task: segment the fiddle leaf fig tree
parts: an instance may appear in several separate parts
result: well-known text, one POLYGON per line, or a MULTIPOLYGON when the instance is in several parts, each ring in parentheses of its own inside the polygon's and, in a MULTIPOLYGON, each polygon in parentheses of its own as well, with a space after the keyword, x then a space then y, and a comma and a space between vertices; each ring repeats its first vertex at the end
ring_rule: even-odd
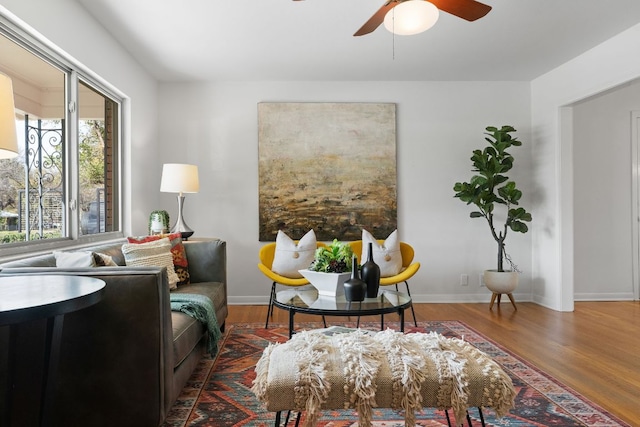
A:
POLYGON ((516 131, 512 126, 503 126, 499 129, 495 127, 486 127, 485 140, 490 144, 482 150, 474 150, 471 159, 473 166, 472 172, 476 172, 469 182, 457 182, 454 186, 455 196, 468 205, 473 204, 478 209, 470 213, 470 218, 484 218, 487 222, 492 235, 498 246, 497 271, 503 272, 503 261, 506 257, 513 270, 517 269, 505 252, 505 242, 509 229, 515 232, 525 233, 529 230, 526 223, 532 220, 531 214, 521 207, 517 207, 522 196, 522 192, 518 190, 514 181, 510 181, 506 173, 512 169, 514 160, 511 154, 506 151, 513 146, 521 146, 522 142, 510 134, 516 131), (494 216, 501 206, 507 215, 504 224, 496 224, 494 216))

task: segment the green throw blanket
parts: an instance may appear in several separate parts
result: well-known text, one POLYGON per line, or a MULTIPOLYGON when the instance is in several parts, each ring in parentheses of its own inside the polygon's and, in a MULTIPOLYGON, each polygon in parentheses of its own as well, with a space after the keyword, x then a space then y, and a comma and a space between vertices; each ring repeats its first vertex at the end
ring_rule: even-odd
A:
POLYGON ((204 295, 184 293, 170 293, 171 310, 182 312, 192 317, 206 325, 209 337, 207 350, 213 358, 216 354, 218 349, 217 344, 221 336, 221 333, 216 319, 214 306, 210 298, 204 295))

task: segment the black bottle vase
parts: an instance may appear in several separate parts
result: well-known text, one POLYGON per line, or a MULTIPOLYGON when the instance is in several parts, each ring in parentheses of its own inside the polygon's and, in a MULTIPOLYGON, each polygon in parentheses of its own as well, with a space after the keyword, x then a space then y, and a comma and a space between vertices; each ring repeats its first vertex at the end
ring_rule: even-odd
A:
POLYGON ((373 298, 377 297, 379 288, 380 280, 380 269, 378 265, 373 261, 373 254, 372 243, 369 243, 368 249, 369 249, 367 261, 362 265, 361 270, 361 274, 362 280, 366 283, 367 287, 367 298, 373 298))
POLYGON ((353 256, 352 261, 352 271, 351 278, 344 283, 345 299, 350 302, 358 302, 364 300, 367 292, 367 286, 365 282, 360 279, 359 274, 357 261, 357 257, 353 256))

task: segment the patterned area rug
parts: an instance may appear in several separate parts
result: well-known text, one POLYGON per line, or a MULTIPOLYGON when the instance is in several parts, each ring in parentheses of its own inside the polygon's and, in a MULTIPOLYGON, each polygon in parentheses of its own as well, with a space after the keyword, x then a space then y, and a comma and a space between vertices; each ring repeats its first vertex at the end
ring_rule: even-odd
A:
MULTIPOLYGON (((200 364, 170 412, 163 427, 229 427, 234 426, 265 427, 274 425, 275 414, 264 410, 251 391, 255 365, 265 347, 271 342, 285 342, 288 336, 288 327, 274 324, 267 329, 258 324, 229 325, 220 345, 221 349, 216 359, 204 358, 200 364)), ((576 426, 611 427, 628 425, 482 335, 463 323, 456 321, 419 322, 419 328, 407 328, 406 332, 422 332, 435 331, 445 336, 462 338, 494 358, 510 376, 517 391, 516 407, 506 416, 498 420, 490 409, 483 409, 486 426, 534 427, 547 426, 571 427, 576 426)), ((357 415, 350 411, 325 411, 318 425, 322 427, 357 427, 357 415)), ((391 410, 374 410, 374 427, 404 427, 404 416, 391 410)), ((426 408, 423 413, 418 415, 418 425, 422 427, 447 427, 445 412, 426 408)), ((478 411, 473 407, 469 412, 474 425, 480 425, 478 411)), ((321 327, 319 323, 296 324, 297 329, 311 329, 321 327)), ((362 323, 361 328, 379 330, 379 323, 362 323)), ((295 424, 293 419, 289 425, 295 424)))

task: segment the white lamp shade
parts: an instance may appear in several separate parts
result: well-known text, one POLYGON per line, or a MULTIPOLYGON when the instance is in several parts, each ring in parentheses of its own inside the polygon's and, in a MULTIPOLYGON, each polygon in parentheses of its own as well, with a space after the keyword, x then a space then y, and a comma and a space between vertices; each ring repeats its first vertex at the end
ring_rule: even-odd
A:
POLYGON ((425 31, 432 27, 437 21, 439 17, 439 10, 435 5, 427 1, 421 0, 407 0, 402 2, 387 12, 385 16, 384 25, 387 30, 398 35, 414 35, 425 31))
POLYGON ((18 155, 18 149, 16 127, 14 100, 12 82, 10 78, 4 74, 0 74, 0 159, 12 158, 18 155))
POLYGON ((182 164, 164 164, 162 175, 160 192, 185 193, 197 193, 199 190, 199 186, 198 169, 196 165, 182 164))

